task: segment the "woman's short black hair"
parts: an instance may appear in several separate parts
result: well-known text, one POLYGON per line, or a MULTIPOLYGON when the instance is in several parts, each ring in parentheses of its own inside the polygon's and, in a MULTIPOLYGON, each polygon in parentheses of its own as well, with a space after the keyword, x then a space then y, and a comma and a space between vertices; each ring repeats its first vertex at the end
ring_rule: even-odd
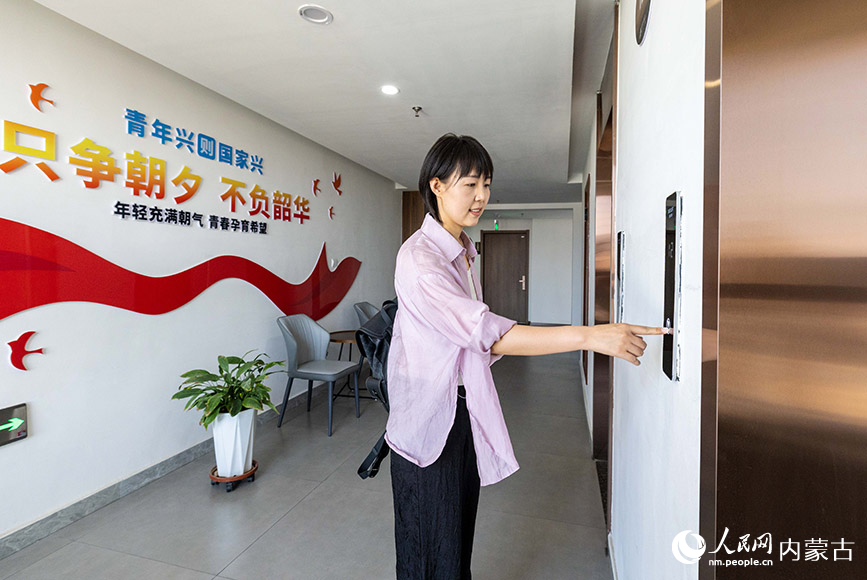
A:
POLYGON ((452 133, 447 133, 438 139, 427 154, 422 166, 419 179, 419 189, 425 205, 426 211, 432 215, 438 222, 442 222, 438 210, 437 199, 430 187, 430 181, 436 177, 445 183, 457 171, 457 179, 477 173, 481 179, 493 179, 493 164, 490 156, 483 146, 474 138, 470 136, 459 136, 452 133))

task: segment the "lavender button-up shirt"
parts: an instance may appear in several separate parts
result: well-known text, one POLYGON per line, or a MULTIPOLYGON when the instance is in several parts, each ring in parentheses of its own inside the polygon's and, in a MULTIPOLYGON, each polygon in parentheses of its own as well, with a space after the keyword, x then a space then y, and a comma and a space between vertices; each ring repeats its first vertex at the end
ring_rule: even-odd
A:
MULTIPOLYGON (((399 303, 390 348, 387 373, 389 386, 390 412, 387 425, 386 440, 392 450, 421 467, 429 466, 440 456, 455 418, 459 371, 463 378, 481 485, 489 485, 500 481, 518 469, 489 366, 502 356, 491 354, 490 349, 516 322, 490 312, 484 302, 470 298, 465 255, 473 262, 477 254, 474 245, 464 232, 461 244, 428 213, 421 228, 402 245, 397 257, 395 287, 399 303)), ((477 296, 481 297, 481 289, 472 267, 471 276, 477 296)))

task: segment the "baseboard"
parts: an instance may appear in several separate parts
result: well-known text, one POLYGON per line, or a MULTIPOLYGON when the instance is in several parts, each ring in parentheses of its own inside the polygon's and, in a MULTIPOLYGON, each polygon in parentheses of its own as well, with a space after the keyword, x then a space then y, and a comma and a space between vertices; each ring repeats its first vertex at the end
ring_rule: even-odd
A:
MULTIPOLYGON (((155 480, 191 462, 208 453, 213 453, 213 442, 210 438, 177 454, 97 492, 36 522, 0 538, 0 560, 12 554, 150 483, 155 480)), ((306 382, 303 391, 288 401, 284 422, 306 411, 306 382)), ((312 405, 327 401, 327 383, 322 383, 313 387, 312 405)), ((276 419, 283 406, 277 405, 278 414, 269 409, 258 414, 257 427, 276 419)))
POLYGON ((613 538, 609 532, 608 537, 609 556, 612 572, 613 580, 618 580, 618 576, 616 562, 614 547, 613 538))

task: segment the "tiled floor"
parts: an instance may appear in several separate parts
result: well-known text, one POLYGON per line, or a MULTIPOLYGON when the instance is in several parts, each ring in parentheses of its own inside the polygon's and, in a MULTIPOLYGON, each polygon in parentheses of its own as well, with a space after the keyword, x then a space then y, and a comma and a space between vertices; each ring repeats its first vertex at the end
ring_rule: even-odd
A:
MULTIPOLYGON (((360 420, 355 418, 352 399, 337 399, 333 438, 326 437, 326 405, 322 404, 277 428, 274 420, 258 428, 255 457, 261 466, 254 483, 243 482, 232 494, 210 485, 206 474, 214 461, 210 454, 183 467, 0 562, 0 580, 102 580, 173 579, 298 580, 386 579, 394 577, 393 522, 390 476, 387 465, 375 479, 363 481, 354 473, 385 425, 386 414, 377 402, 364 401, 360 420)), ((503 482, 482 489, 473 562, 475 580, 607 580, 612 577, 605 553, 606 539, 599 489, 590 450, 582 398, 578 384, 578 356, 573 354, 530 358, 508 356, 492 367, 521 470, 503 482)))

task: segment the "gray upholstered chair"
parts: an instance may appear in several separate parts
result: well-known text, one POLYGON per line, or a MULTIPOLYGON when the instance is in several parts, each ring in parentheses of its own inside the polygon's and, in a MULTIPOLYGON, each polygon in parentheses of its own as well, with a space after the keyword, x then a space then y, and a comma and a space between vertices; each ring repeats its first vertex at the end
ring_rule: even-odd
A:
POLYGON ((359 417, 358 379, 359 363, 350 361, 325 360, 329 343, 329 333, 308 316, 303 314, 280 317, 277 322, 285 341, 287 352, 287 365, 288 379, 283 401, 283 405, 277 427, 281 427, 292 384, 295 378, 308 380, 307 410, 310 411, 313 380, 328 382, 328 436, 332 435, 332 427, 334 392, 334 385, 337 380, 354 373, 356 417, 359 417))
POLYGON ((378 313, 380 309, 368 302, 360 302, 354 304, 354 308, 358 317, 360 326, 362 326, 369 320, 378 313))

